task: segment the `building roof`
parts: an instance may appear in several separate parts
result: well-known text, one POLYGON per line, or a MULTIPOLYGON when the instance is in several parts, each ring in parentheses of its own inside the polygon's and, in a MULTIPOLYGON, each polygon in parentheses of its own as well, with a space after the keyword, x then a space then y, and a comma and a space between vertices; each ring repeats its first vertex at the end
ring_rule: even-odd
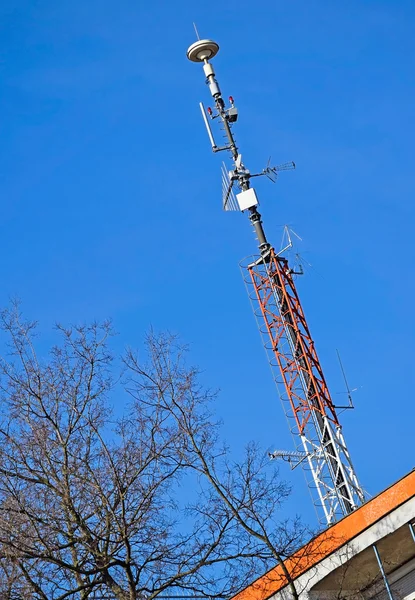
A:
POLYGON ((415 469, 401 479, 311 540, 282 563, 278 565, 259 578, 235 596, 232 600, 266 600, 289 584, 288 573, 291 580, 295 579, 313 567, 380 520, 392 511, 415 496, 415 469))

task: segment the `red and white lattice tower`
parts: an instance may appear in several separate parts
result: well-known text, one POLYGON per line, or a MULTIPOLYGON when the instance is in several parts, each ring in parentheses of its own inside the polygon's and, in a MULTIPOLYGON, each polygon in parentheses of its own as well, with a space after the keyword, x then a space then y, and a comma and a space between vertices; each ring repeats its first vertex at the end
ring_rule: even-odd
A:
POLYGON ((254 229, 258 243, 259 254, 244 266, 244 276, 254 308, 259 327, 279 391, 296 443, 296 449, 292 452, 277 451, 273 455, 303 466, 320 519, 330 524, 353 510, 364 501, 364 494, 355 473, 336 412, 298 295, 293 278, 295 272, 282 251, 277 253, 266 238, 258 208, 258 201, 255 190, 251 185, 251 178, 264 175, 272 180, 276 179, 278 171, 296 167, 292 162, 277 167, 268 166, 261 172, 253 175, 244 165, 232 132, 232 127, 239 115, 231 96, 226 107, 210 59, 217 54, 219 47, 213 40, 199 40, 189 47, 187 54, 190 61, 202 63, 207 83, 216 108, 206 110, 201 102, 200 107, 213 152, 228 151, 232 158, 232 169, 228 171, 224 165, 222 169, 223 205, 224 210, 237 210, 247 213, 254 229), (226 141, 223 146, 216 145, 209 120, 220 123, 226 141))

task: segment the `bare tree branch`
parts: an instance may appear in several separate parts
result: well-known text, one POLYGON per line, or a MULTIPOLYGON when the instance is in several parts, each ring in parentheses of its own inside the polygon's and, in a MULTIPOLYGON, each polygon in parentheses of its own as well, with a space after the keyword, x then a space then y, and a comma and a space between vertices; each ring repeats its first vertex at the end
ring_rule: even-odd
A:
MULTIPOLYGON (((23 320, 16 305, 0 314, 0 327, 9 340, 9 356, 0 358, 0 593, 11 600, 18 597, 57 600, 68 598, 91 599, 100 594, 120 600, 154 599, 161 594, 177 590, 224 598, 235 593, 266 569, 278 563, 284 567, 284 558, 301 544, 307 531, 298 519, 281 519, 280 510, 292 489, 267 462, 261 449, 249 444, 242 462, 232 461, 230 450, 219 443, 219 428, 210 411, 216 394, 200 385, 198 370, 185 364, 186 351, 172 335, 148 333, 145 362, 129 349, 122 360, 123 384, 108 348, 112 333, 110 323, 68 328, 58 326, 59 342, 43 360, 35 352, 35 324, 23 320), (109 407, 109 397, 116 397, 117 409, 114 414, 109 407)), ((290 573, 286 572, 295 599, 298 595, 290 573)))

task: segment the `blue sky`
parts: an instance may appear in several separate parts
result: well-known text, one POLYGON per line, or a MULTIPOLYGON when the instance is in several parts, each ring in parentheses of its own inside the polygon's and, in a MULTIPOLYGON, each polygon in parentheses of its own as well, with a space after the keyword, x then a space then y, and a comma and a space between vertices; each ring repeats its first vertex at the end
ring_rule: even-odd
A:
MULTIPOLYGON (((274 1, 226 3, 101 1, 3 0, 0 9, 0 75, 1 79, 0 192, 2 213, 0 223, 0 304, 5 306, 10 296, 20 296, 27 316, 38 319, 47 342, 54 321, 73 322, 111 317, 119 333, 116 346, 139 345, 148 325, 173 330, 192 346, 192 359, 204 369, 203 380, 222 391, 216 408, 224 420, 224 435, 237 449, 253 438, 266 447, 290 448, 292 444, 238 267, 240 259, 255 252, 255 240, 245 215, 221 212, 220 157, 212 155, 198 110, 199 100, 210 101, 201 68, 186 61, 186 48, 194 41, 193 20, 203 37, 213 37, 222 47, 214 63, 224 95, 233 94, 241 116, 234 131, 249 169, 261 170, 271 154, 276 163, 294 160, 298 170, 282 174, 275 186, 262 181, 257 188, 268 238, 278 247, 283 224, 289 223, 304 241, 297 249, 312 266, 297 285, 333 396, 344 389, 334 350, 339 347, 351 386, 360 388, 355 395, 356 410, 342 414, 345 435, 361 482, 373 495, 413 468, 414 259, 414 45, 415 5, 409 1, 274 1)), ((294 472, 295 491, 290 509, 313 519, 313 508, 301 474, 294 472)))

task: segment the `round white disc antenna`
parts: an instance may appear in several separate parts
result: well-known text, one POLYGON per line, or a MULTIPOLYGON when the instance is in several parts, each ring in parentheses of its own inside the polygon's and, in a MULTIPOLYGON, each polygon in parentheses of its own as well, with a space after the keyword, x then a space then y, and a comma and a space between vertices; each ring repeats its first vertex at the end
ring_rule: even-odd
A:
POLYGON ((187 57, 190 61, 195 62, 203 62, 212 58, 218 53, 219 49, 219 45, 212 40, 206 39, 196 41, 190 46, 187 51, 187 57))

